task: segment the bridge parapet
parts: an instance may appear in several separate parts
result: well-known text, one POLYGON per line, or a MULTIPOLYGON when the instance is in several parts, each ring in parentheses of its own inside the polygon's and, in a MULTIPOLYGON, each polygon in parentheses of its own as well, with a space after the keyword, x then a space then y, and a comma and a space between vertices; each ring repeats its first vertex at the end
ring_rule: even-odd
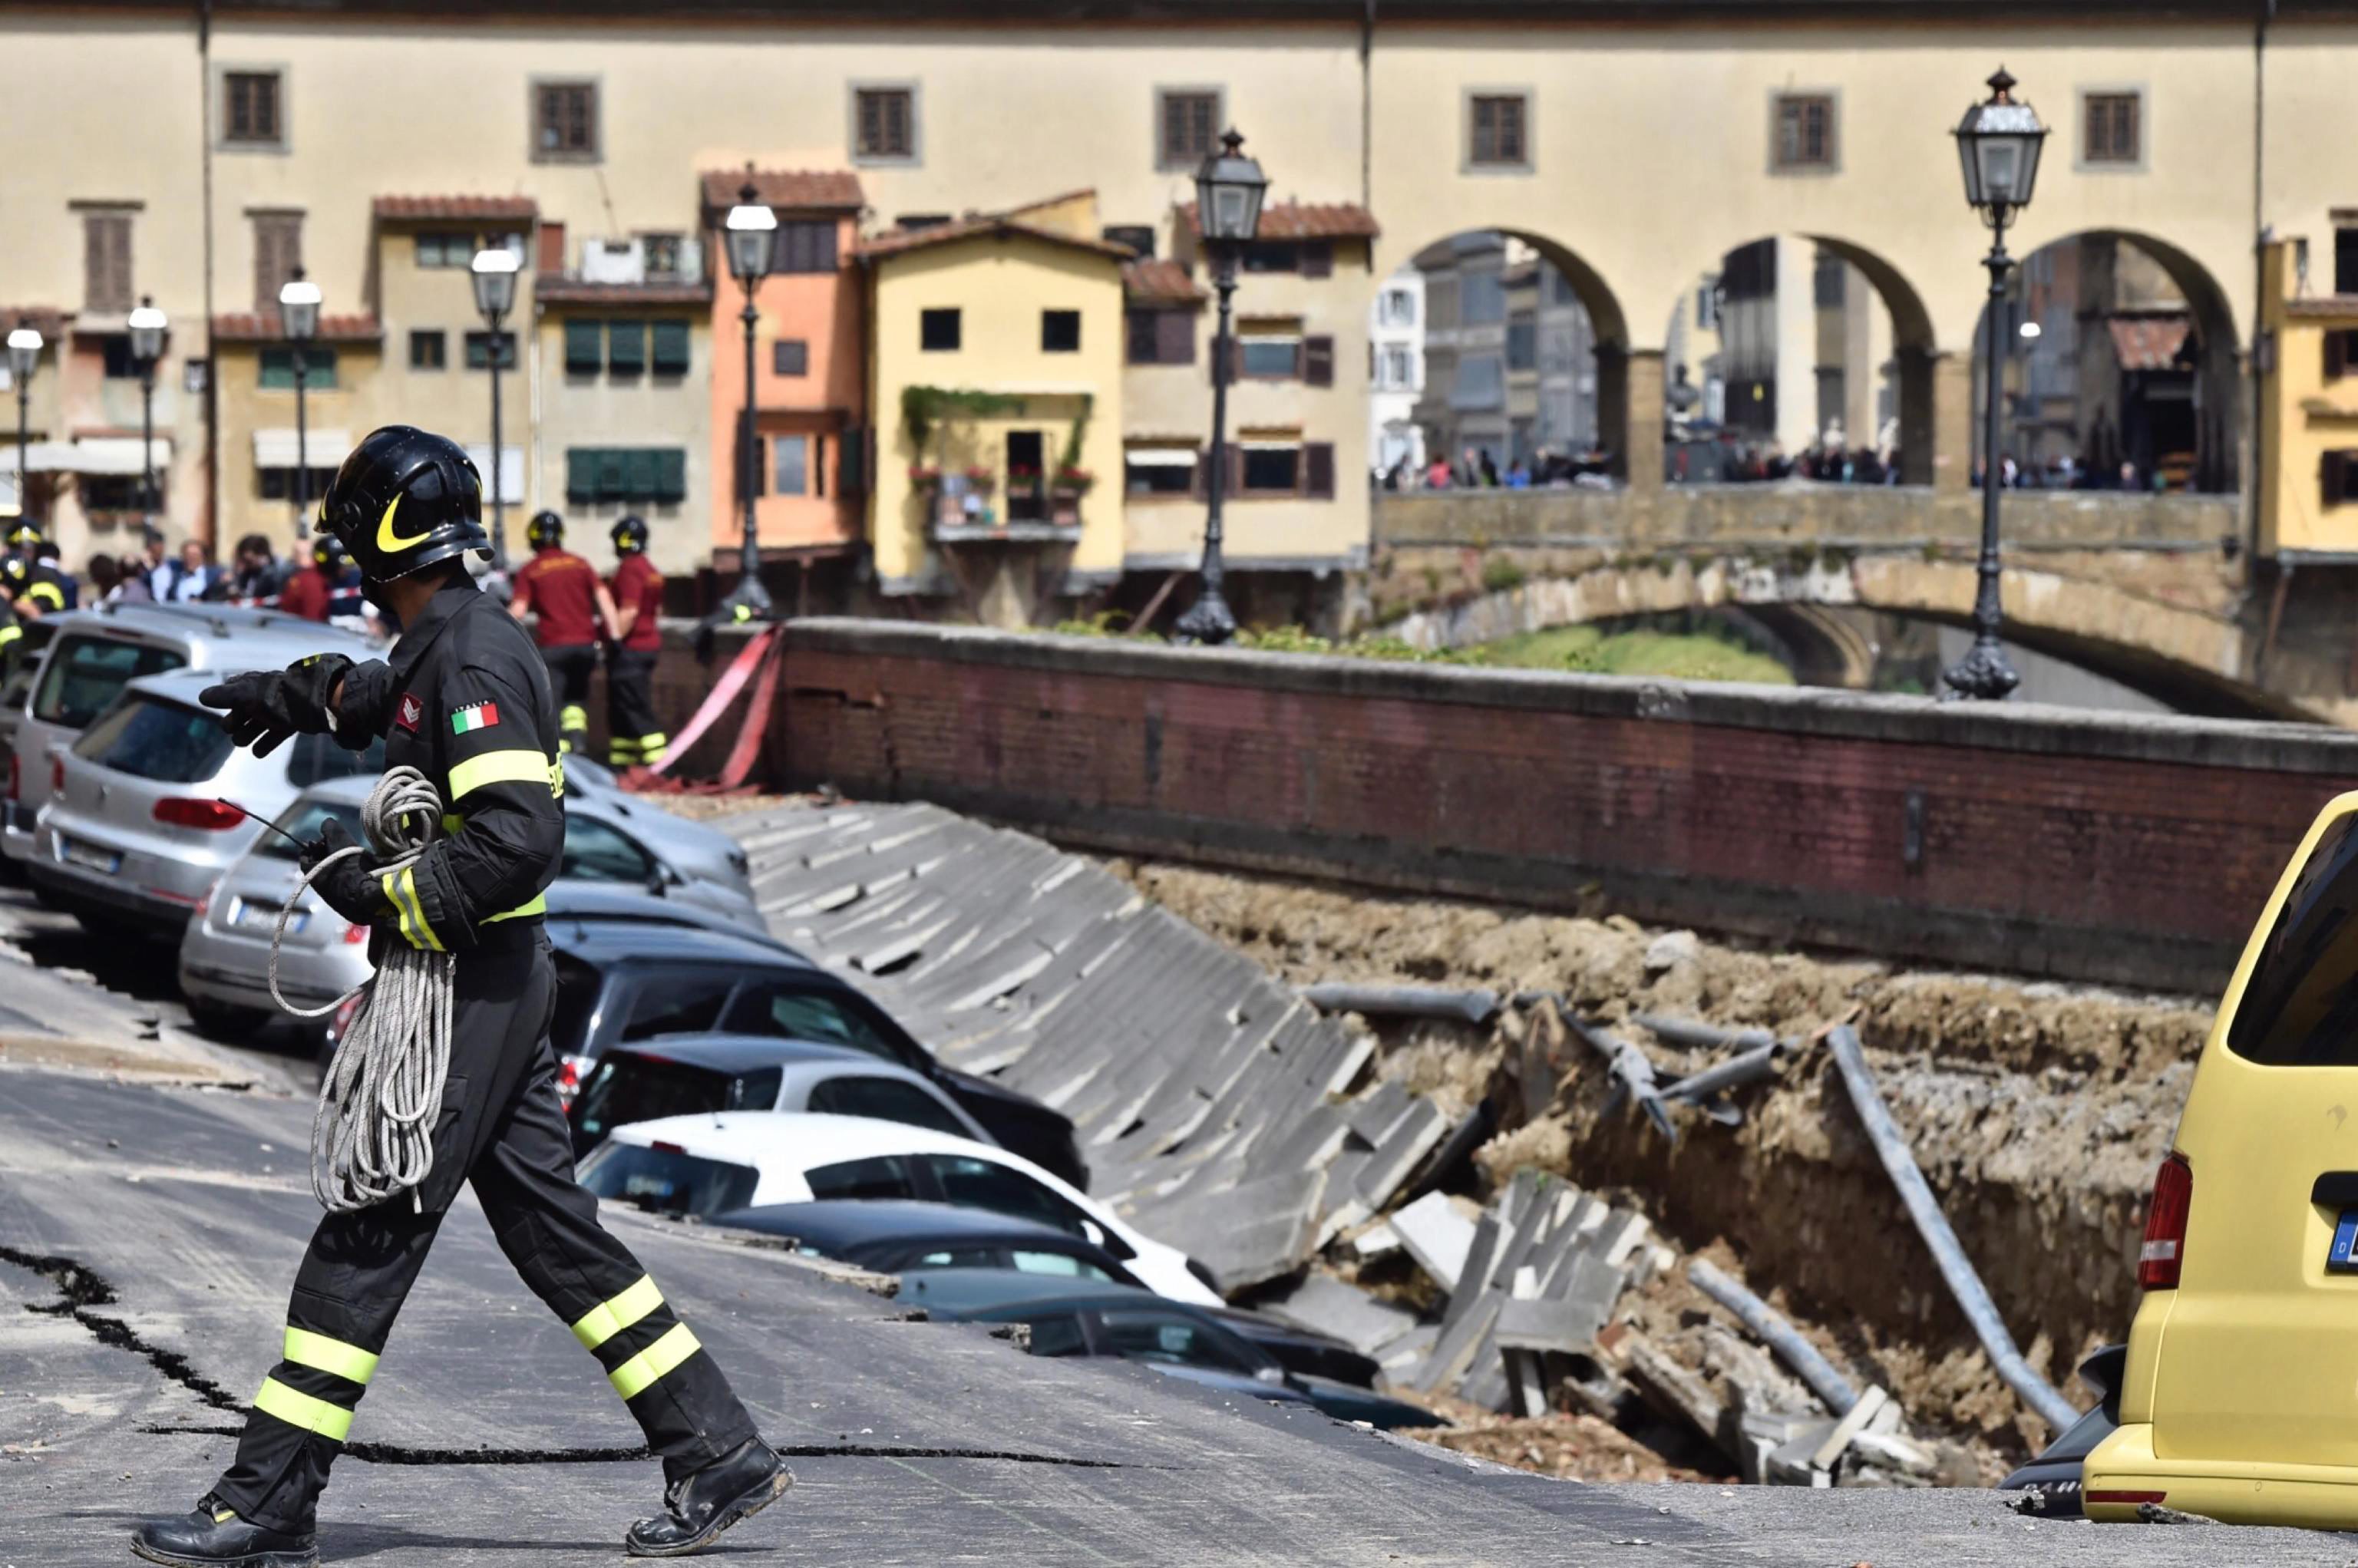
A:
MULTIPOLYGON (((1840 485, 1797 481, 1776 483, 1673 486, 1654 490, 1583 488, 1379 492, 1374 507, 1374 542, 1380 546, 1449 546, 1477 548, 1536 546, 1631 550, 1808 546, 1860 550, 1920 548, 1928 545, 1977 541, 1981 502, 1976 493, 1913 486, 1840 485)), ((2243 537, 2243 507, 2237 496, 2023 490, 2006 493, 2003 535, 2009 549, 2219 549, 2223 539, 2243 537)))

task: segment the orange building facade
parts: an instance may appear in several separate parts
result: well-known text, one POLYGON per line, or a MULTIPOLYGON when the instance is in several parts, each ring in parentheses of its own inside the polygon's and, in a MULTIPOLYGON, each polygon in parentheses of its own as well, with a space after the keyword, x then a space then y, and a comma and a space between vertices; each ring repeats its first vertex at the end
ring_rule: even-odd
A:
POLYGON ((777 216, 771 271, 755 290, 754 384, 757 534, 764 561, 809 564, 854 554, 863 537, 871 445, 866 418, 862 300, 853 259, 863 198, 857 177, 843 171, 718 171, 702 177, 704 218, 714 275, 711 332, 712 542, 714 565, 724 577, 733 575, 742 532, 738 435, 745 397, 744 289, 728 272, 724 220, 748 179, 777 216))

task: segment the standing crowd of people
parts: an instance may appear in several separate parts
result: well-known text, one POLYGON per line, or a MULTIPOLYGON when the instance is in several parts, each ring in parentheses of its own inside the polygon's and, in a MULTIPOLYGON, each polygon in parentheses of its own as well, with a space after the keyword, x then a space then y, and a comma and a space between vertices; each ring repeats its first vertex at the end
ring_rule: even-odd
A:
MULTIPOLYGON (((602 579, 589 561, 564 549, 564 521, 554 510, 533 516, 525 532, 533 554, 507 580, 486 581, 519 622, 527 618, 559 700, 560 747, 569 752, 587 748, 589 687, 601 654, 607 671, 608 762, 618 769, 662 762, 669 744, 654 708, 651 682, 660 646, 665 577, 645 557, 651 532, 642 517, 625 515, 610 530, 618 566, 602 579)), ((279 612, 378 636, 389 631, 365 592, 362 570, 336 535, 322 531, 301 542, 308 558, 282 561, 267 535, 253 532, 240 538, 227 566, 213 563, 202 541, 191 538, 172 553, 161 530, 146 527, 140 556, 92 555, 81 580, 59 567, 59 548, 34 522, 19 517, 9 529, 0 562, 0 677, 11 671, 24 649, 23 622, 90 605, 154 603, 220 603, 279 612)))

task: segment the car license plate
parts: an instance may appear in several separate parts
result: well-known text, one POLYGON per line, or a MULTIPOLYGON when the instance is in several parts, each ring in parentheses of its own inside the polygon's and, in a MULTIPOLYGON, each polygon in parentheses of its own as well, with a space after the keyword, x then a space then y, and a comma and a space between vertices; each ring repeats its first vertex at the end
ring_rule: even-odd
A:
MULTIPOLYGON (((265 932, 275 931, 278 914, 276 908, 241 901, 234 923, 238 929, 265 932)), ((299 934, 308 923, 308 912, 297 911, 289 916, 286 929, 289 935, 299 934)))
POLYGON ((2358 1272, 2358 1209, 2344 1209, 2339 1217, 2326 1264, 2328 1271, 2358 1272))
POLYGON ((64 842, 64 858, 70 863, 111 875, 120 870, 122 856, 118 853, 68 838, 64 842))

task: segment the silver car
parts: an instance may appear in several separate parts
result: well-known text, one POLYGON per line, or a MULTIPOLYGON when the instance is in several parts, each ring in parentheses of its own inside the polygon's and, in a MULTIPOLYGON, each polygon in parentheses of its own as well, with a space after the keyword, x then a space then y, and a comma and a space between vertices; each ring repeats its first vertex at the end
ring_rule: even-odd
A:
POLYGON ((0 749, 9 758, 5 804, 0 806, 0 854, 19 864, 35 857, 38 814, 54 784, 54 760, 112 703, 128 682, 142 676, 184 668, 230 671, 281 667, 308 654, 332 650, 360 660, 370 655, 367 643, 349 633, 284 614, 210 604, 118 604, 42 617, 40 655, 8 682, 0 714, 0 749))
POLYGON ((35 852, 23 868, 39 891, 89 925, 178 939, 191 914, 205 905, 215 884, 264 831, 238 807, 274 820, 306 787, 358 773, 372 783, 384 767, 382 741, 352 753, 323 736, 297 736, 264 758, 233 745, 218 713, 200 705, 197 694, 219 677, 211 672, 188 670, 132 680, 110 707, 49 762, 50 795, 38 819, 35 852))
MULTIPOLYGON (((277 834, 265 833, 222 874, 180 938, 178 983, 195 1018, 218 1033, 233 1031, 276 1009, 267 987, 269 951, 277 916, 299 881, 296 849, 277 834)), ((552 913, 566 906, 573 890, 624 887, 714 914, 759 932, 763 925, 748 889, 691 874, 656 847, 647 827, 666 823, 719 838, 719 833, 619 796, 577 788, 568 765, 565 846, 557 883, 550 890, 552 913)), ((361 984, 370 972, 365 927, 353 927, 307 892, 292 917, 280 948, 279 989, 289 1001, 303 1007, 320 1006, 361 984)), ((375 773, 322 783, 293 801, 276 825, 296 839, 311 840, 333 816, 358 838, 361 806, 376 784, 375 773)))

